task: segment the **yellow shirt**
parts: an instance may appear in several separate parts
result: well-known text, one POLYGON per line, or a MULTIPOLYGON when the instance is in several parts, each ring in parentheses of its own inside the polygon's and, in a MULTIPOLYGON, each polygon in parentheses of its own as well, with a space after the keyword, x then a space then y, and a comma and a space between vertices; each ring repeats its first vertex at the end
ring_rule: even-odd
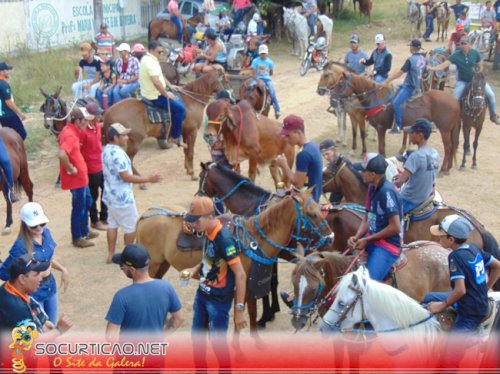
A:
POLYGON ((140 64, 139 75, 139 81, 141 93, 142 96, 149 100, 153 100, 158 98, 161 94, 152 82, 151 77, 158 77, 163 86, 166 87, 166 84, 159 61, 156 57, 149 53, 142 57, 140 64))

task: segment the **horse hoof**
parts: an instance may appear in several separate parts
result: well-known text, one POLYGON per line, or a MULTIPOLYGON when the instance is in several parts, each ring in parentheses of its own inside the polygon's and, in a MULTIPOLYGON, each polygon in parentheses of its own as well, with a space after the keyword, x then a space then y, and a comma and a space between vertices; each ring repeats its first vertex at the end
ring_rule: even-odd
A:
POLYGON ((458 169, 461 171, 465 171, 466 167, 463 165, 458 169))
POLYGON ((473 164, 471 168, 474 170, 478 169, 477 168, 477 165, 475 165, 473 164))
POLYGON ((191 175, 191 180, 194 181, 198 181, 198 177, 192 174, 191 175))
POLYGON ((4 235, 9 235, 11 232, 12 231, 10 227, 4 227, 4 229, 3 229, 1 234, 4 235))
POLYGON ((140 184, 139 188, 141 189, 139 190, 147 190, 148 189, 147 185, 143 184, 140 184))
POLYGON ((160 149, 165 150, 171 148, 172 148, 173 145, 166 140, 164 139, 157 139, 157 143, 160 149))

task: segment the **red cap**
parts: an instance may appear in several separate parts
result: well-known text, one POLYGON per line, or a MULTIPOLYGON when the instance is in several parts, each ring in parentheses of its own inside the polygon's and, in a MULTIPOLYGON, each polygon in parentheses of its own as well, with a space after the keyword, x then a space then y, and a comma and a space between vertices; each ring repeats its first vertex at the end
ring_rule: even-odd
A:
POLYGON ((289 134, 293 131, 298 130, 304 131, 304 121, 301 117, 294 115, 290 115, 286 117, 285 117, 283 121, 283 126, 279 134, 282 136, 285 136, 289 134))
POLYGON ((460 30, 464 30, 464 25, 460 24, 457 24, 456 26, 456 30, 458 31, 460 30))

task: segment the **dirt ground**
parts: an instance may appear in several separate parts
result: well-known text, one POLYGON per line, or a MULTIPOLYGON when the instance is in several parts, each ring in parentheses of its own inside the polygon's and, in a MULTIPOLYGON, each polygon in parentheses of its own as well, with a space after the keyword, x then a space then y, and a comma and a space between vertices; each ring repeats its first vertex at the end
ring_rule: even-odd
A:
MULTIPOLYGON (((41 145, 40 159, 30 163, 30 172, 34 185, 35 201, 41 203, 50 219, 49 227, 57 244, 56 257, 68 268, 71 278, 71 283, 66 293, 60 295, 60 312, 68 314, 74 322, 73 332, 94 333, 101 337, 105 328, 105 315, 115 292, 130 283, 117 266, 105 264, 107 248, 104 232, 96 241, 96 246, 88 249, 76 249, 71 245, 70 224, 70 193, 53 187, 58 171, 58 161, 56 157, 55 139, 51 137, 41 145)), ((500 135, 500 127, 486 120, 480 144, 477 170, 468 169, 464 172, 453 169, 450 176, 438 180, 437 186, 447 203, 466 209, 476 217, 496 236, 500 236, 498 189, 498 169, 499 155, 497 141, 500 135)), ((290 47, 283 45, 270 45, 270 55, 277 65, 274 81, 284 116, 292 113, 305 117, 307 137, 317 141, 326 137, 337 137, 336 117, 326 112, 328 98, 316 95, 319 73, 311 69, 304 78, 299 76, 299 59, 290 56, 290 47)), ((164 151, 158 150, 155 139, 150 139, 143 144, 135 161, 141 173, 160 172, 166 178, 162 183, 151 186, 145 191, 134 188, 138 209, 140 213, 152 206, 174 204, 187 207, 193 195, 198 190, 198 183, 191 181, 182 168, 184 154, 178 149, 164 151)), ((192 280, 188 287, 180 287, 177 271, 172 270, 164 277, 176 288, 187 314, 181 331, 190 331, 192 319, 192 305, 197 284, 192 280)), ((23 194, 22 202, 15 205, 13 233, 8 236, 0 237, 1 258, 5 258, 17 235, 19 218, 18 210, 27 199, 23 194)), ((401 41, 388 44, 394 56, 393 71, 400 68, 408 54, 406 42, 401 41)), ((268 324, 268 331, 293 332, 289 316, 283 309, 274 322, 268 324)), ((279 290, 290 290, 290 276, 293 265, 280 263, 279 290)), ((207 147, 199 135, 195 152, 195 169, 199 171, 199 162, 210 160, 207 147)), ((401 136, 387 135, 387 155, 394 155, 399 148, 401 136)), ((257 183, 267 188, 272 188, 271 178, 265 168, 257 178, 257 183)), ((26 126, 41 126, 41 115, 31 114, 26 126)), ((431 143, 443 155, 442 145, 438 134, 431 136, 431 143)), ((329 55, 336 60, 348 50, 337 46, 329 55)), ((368 139, 368 151, 376 151, 376 143, 368 139)), ((349 148, 340 148, 340 152, 347 154, 349 148)), ((4 204, 2 200, 0 210, 4 213, 4 204)), ((121 236, 117 248, 122 249, 121 236)), ((460 161, 462 154, 461 150, 457 156, 460 161)), ((354 158, 359 158, 360 149, 354 158)), ((372 45, 364 47, 370 51, 372 45)), ((497 97, 500 91, 496 86, 497 97)), ((59 283, 60 274, 56 274, 59 283)), ((424 45, 430 50, 429 44, 424 45)))

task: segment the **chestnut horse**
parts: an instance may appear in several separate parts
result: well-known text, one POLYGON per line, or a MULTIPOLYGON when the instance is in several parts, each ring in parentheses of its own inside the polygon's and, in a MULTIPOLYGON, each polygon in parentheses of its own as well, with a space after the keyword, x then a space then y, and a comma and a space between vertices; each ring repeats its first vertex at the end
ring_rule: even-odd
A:
POLYGON ((258 113, 268 117, 272 102, 271 96, 268 89, 266 84, 261 80, 257 78, 251 77, 244 81, 241 85, 239 95, 240 100, 247 100, 255 110, 258 113))
MULTIPOLYGON (((4 144, 10 159, 10 163, 14 182, 14 186, 10 187, 19 193, 21 185, 27 195, 30 202, 33 201, 33 185, 30 179, 28 167, 28 161, 24 141, 16 131, 10 128, 5 127, 0 129, 0 137, 4 144)), ((2 168, 0 168, 1 176, 1 186, 6 203, 6 223, 1 235, 9 234, 11 231, 11 226, 13 222, 12 215, 12 204, 8 196, 8 189, 6 177, 2 168)))
MULTIPOLYGON (((366 109, 369 122, 377 130, 379 146, 379 153, 385 156, 385 133, 393 124, 394 111, 390 103, 395 94, 393 89, 385 84, 378 84, 369 78, 348 73, 343 69, 331 65, 323 70, 318 87, 318 93, 325 93, 331 89, 337 98, 350 98, 353 94, 361 101, 362 107, 366 109)), ((452 166, 458 142, 460 127, 460 107, 458 102, 451 94, 441 91, 428 91, 404 105, 402 124, 404 126, 412 125, 418 118, 424 118, 435 123, 441 134, 445 152, 441 170, 441 174, 448 174, 452 166)), ((405 150, 408 137, 405 133, 400 154, 405 150)))
MULTIPOLYGON (((186 107, 186 117, 183 124, 182 135, 184 142, 187 143, 187 147, 184 151, 185 157, 184 167, 188 175, 195 181, 193 166, 194 148, 197 132, 201 125, 203 116, 203 112, 211 94, 219 92, 227 85, 226 77, 222 72, 216 71, 206 74, 194 81, 185 84, 179 92, 186 107)), ((127 146, 126 151, 132 162, 134 157, 138 151, 140 145, 145 137, 149 136, 157 138, 160 148, 164 149, 166 145, 166 140, 160 139, 162 126, 160 124, 153 124, 149 121, 144 104, 139 99, 129 98, 119 102, 107 110, 104 116, 104 121, 103 134, 105 134, 109 126, 117 121, 126 127, 132 129, 127 146)), ((133 170, 134 174, 139 175, 137 170, 133 165, 133 170)))
MULTIPOLYGON (((292 324, 296 330, 301 330, 316 310, 322 317, 328 309, 328 303, 325 299, 340 277, 344 275, 352 263, 351 271, 356 270, 360 264, 356 259, 356 255, 346 256, 337 252, 322 252, 318 253, 312 253, 304 258, 298 257, 296 261, 297 265, 292 273, 292 281, 295 298, 292 310, 292 324)), ((407 264, 395 272, 392 280, 393 286, 397 288, 418 302, 422 302, 426 294, 430 292, 449 291, 450 285, 448 263, 448 255, 450 251, 444 248, 440 244, 430 241, 412 242, 403 248, 403 253, 407 260, 407 264)))
MULTIPOLYGON (((169 38, 177 40, 177 27, 172 21, 165 19, 160 18, 156 18, 149 22, 148 27, 148 40, 158 40, 162 34, 169 38)), ((187 21, 184 19, 182 19, 183 31, 183 43, 189 43, 189 37, 187 27, 187 21)))
MULTIPOLYGON (((242 158, 249 158, 249 178, 254 182, 257 174, 257 165, 271 163, 271 173, 275 182, 279 179, 275 174, 277 168, 272 167, 274 158, 280 154, 285 154, 289 167, 293 166, 295 155, 294 147, 290 146, 286 140, 278 134, 282 126, 279 122, 257 114, 248 101, 244 100, 235 105, 231 105, 225 100, 219 100, 207 106, 208 126, 205 133, 205 137, 221 137, 225 146, 225 154, 230 164, 238 166, 242 158)), ((284 182, 288 183, 285 176, 283 176, 284 182)))
MULTIPOLYGON (((290 240, 290 234, 294 229, 299 217, 310 222, 323 239, 330 238, 333 234, 322 217, 319 205, 311 198, 311 191, 307 190, 293 197, 289 196, 277 203, 270 206, 258 215, 244 219, 236 226, 237 236, 237 244, 241 251, 240 255, 245 272, 249 275, 253 260, 247 255, 249 240, 256 243, 262 252, 266 254, 268 258, 276 260, 279 252, 290 240)), ((194 250, 178 251, 176 241, 178 236, 182 229, 183 223, 182 215, 178 209, 169 209, 169 213, 163 209, 150 214, 146 212, 139 219, 137 225, 137 242, 144 245, 148 250, 151 260, 149 267, 149 273, 156 278, 162 278, 172 265, 178 271, 192 267, 201 262, 202 255, 201 250, 194 250)), ((257 327, 256 320, 257 315, 256 306, 256 299, 247 291, 246 298, 250 320, 250 329, 255 334, 257 327)))

